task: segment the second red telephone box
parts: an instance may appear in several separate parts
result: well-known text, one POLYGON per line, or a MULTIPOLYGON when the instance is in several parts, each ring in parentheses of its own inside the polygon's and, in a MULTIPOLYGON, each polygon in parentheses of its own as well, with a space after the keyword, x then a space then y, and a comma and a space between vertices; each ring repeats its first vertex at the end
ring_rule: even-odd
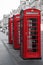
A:
POLYGON ((20 49, 20 16, 21 15, 17 14, 13 16, 13 43, 14 49, 20 49))
POLYGON ((20 35, 21 49, 21 53, 20 53, 22 58, 27 59, 41 59, 41 32, 40 28, 41 30, 40 26, 41 20, 41 15, 40 10, 36 9, 27 9, 23 11, 23 9, 20 14, 21 14, 20 18, 21 16, 20 21, 20 35))
POLYGON ((12 34, 13 31, 12 30, 13 26, 12 28, 13 17, 11 17, 10 19, 9 17, 8 28, 8 43, 11 44, 13 43, 12 34))

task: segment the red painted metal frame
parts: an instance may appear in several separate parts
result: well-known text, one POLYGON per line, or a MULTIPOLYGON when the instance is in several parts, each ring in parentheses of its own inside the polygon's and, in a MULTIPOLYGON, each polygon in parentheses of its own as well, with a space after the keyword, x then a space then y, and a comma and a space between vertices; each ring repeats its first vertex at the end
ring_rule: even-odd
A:
POLYGON ((12 26, 13 18, 11 18, 13 17, 9 18, 8 27, 8 43, 11 44, 13 43, 12 34, 13 30, 12 32, 12 26))
POLYGON ((13 37, 14 35, 13 39, 13 43, 14 49, 20 49, 20 15, 18 14, 14 16, 13 19, 13 37))
MULTIPOLYGON (((22 34, 21 47, 21 57, 25 59, 38 59, 36 58, 40 59, 41 57, 41 26, 40 28, 41 21, 41 17, 40 10, 34 9, 27 9, 23 11, 24 15, 23 13, 22 23, 23 21, 22 25, 23 25, 22 31, 21 35, 22 34), (38 42, 36 43, 37 45, 37 52, 28 51, 30 50, 28 47, 29 43, 27 43, 27 37, 29 32, 28 29, 29 29, 28 24, 29 23, 28 20, 29 19, 31 18, 37 18, 37 33, 38 31, 37 35, 38 37, 37 38, 38 42), (35 12, 39 14, 25 14, 28 12, 35 12)), ((28 38, 28 40, 32 40, 30 39, 28 38)))

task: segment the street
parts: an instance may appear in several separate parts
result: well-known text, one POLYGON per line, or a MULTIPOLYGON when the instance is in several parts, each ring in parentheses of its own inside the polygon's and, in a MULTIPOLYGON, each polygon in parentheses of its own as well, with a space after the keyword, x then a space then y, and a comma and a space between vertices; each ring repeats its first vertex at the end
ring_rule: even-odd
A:
POLYGON ((41 47, 42 53, 41 51, 42 57, 42 59, 40 60, 23 60, 20 56, 20 50, 16 50, 14 49, 12 44, 8 44, 8 37, 5 33, 1 32, 0 33, 0 65, 43 65, 43 35, 42 37, 43 33, 42 31, 41 34, 41 40, 42 44, 41 42, 41 47))

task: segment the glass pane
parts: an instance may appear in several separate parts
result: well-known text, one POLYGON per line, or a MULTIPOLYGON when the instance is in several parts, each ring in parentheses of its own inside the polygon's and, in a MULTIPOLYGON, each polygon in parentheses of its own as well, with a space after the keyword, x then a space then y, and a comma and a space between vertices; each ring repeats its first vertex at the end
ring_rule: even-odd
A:
POLYGON ((28 27, 29 25, 28 30, 29 35, 27 37, 27 41, 29 50, 33 51, 31 52, 36 52, 37 50, 37 42, 38 44, 37 37, 38 37, 37 34, 39 32, 36 31, 37 29, 37 19, 35 18, 32 18, 28 19, 28 27), (32 31, 33 29, 34 31, 32 31))

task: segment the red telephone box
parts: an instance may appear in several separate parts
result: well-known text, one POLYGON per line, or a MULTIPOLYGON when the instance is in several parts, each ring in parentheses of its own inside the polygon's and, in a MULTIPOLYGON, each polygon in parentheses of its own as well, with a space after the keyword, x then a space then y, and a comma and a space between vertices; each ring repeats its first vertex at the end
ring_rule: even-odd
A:
POLYGON ((13 17, 11 17, 10 19, 9 17, 8 28, 8 43, 11 44, 13 43, 12 34, 13 30, 12 32, 12 27, 13 17))
POLYGON ((27 59, 41 59, 41 32, 40 28, 41 20, 41 15, 40 10, 36 9, 27 9, 23 11, 23 9, 20 14, 21 14, 20 19, 20 29, 21 27, 20 31, 20 35, 21 49, 21 53, 20 53, 22 58, 27 59))
POLYGON ((13 17, 13 45, 15 49, 20 49, 20 15, 18 14, 14 16, 13 17))

